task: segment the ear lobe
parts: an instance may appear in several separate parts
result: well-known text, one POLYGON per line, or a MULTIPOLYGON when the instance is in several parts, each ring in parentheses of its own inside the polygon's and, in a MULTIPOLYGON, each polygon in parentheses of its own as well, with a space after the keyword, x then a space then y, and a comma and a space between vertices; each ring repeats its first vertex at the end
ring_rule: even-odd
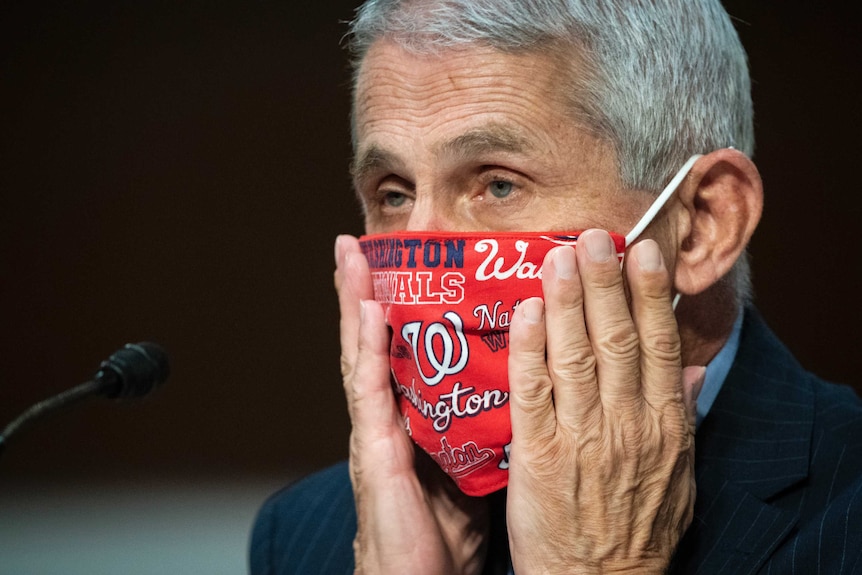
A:
POLYGON ((693 166, 688 178, 680 188, 679 196, 682 208, 677 224, 679 246, 675 274, 675 287, 681 294, 694 295, 703 292, 727 274, 744 251, 761 217, 763 198, 762 182, 756 166, 746 155, 734 149, 721 149, 701 157, 693 166))

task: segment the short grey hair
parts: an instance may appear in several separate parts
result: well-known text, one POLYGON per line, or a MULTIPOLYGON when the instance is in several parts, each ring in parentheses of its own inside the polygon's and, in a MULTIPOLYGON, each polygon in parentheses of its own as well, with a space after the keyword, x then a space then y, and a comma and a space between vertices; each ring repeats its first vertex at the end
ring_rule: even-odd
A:
MULTIPOLYGON (((718 0, 367 0, 358 10, 350 26, 349 43, 356 74, 373 42, 385 38, 414 53, 428 54, 477 44, 512 53, 531 53, 550 49, 567 51, 580 70, 570 87, 576 115, 594 134, 610 143, 616 151, 622 183, 632 189, 660 191, 689 156, 731 146, 751 156, 754 151, 753 111, 747 57, 729 16, 718 0)), ((747 300, 750 283, 745 255, 735 268, 736 294, 747 300)))

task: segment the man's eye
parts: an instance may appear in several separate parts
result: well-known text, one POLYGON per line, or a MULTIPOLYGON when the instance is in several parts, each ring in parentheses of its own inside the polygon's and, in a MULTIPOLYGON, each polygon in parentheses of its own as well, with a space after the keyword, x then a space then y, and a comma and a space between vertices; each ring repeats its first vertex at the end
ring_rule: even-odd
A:
POLYGON ((511 194, 514 190, 514 185, 510 182, 499 180, 497 180, 490 183, 489 190, 493 196, 500 199, 505 198, 511 194))
POLYGON ((385 204, 390 207, 402 207, 407 200, 407 195, 397 192, 386 192, 383 198, 385 204))

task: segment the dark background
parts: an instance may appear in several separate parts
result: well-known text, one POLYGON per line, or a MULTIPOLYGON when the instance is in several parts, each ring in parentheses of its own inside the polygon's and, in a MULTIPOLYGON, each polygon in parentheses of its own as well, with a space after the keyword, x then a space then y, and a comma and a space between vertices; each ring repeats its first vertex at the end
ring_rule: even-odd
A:
MULTIPOLYGON (((341 41, 355 1, 281 2, 0 1, 0 424, 5 424, 32 403, 92 377, 100 361, 126 342, 159 341, 170 353, 174 371, 167 385, 145 401, 115 405, 99 400, 40 424, 9 447, 0 462, 0 474, 7 479, 169 475, 185 479, 213 476, 293 475, 345 457, 349 426, 338 374, 337 306, 331 284, 333 239, 339 232, 361 233, 361 221, 347 178, 349 74, 341 41)), ((858 346, 860 270, 857 242, 860 217, 860 40, 850 7, 740 0, 727 3, 751 57, 758 138, 757 160, 766 186, 766 213, 751 247, 759 309, 804 365, 825 377, 862 386, 858 346)))

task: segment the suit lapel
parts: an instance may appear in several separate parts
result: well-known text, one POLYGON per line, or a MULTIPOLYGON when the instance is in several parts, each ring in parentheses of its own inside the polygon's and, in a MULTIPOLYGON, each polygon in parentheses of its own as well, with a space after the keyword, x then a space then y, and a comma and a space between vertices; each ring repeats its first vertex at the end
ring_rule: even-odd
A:
POLYGON ((797 522, 796 514, 769 505, 768 500, 806 479, 808 473, 814 412, 813 393, 802 369, 767 327, 756 311, 747 310, 737 357, 712 408, 698 430, 696 444, 696 477, 698 492, 693 523, 680 545, 673 571, 689 573, 753 573, 758 569, 797 522))

